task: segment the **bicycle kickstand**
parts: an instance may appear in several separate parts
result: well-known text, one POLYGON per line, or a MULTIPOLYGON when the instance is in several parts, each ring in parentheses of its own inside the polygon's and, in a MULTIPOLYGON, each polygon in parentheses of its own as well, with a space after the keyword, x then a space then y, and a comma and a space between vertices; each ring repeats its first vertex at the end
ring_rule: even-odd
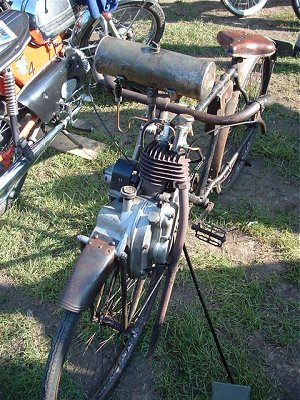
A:
POLYGON ((220 357, 223 365, 225 369, 229 380, 231 384, 234 384, 234 381, 228 365, 223 352, 215 330, 212 323, 210 316, 203 297, 200 288, 194 269, 185 244, 184 245, 183 249, 185 257, 185 258, 189 268, 192 278, 195 287, 200 301, 211 332, 218 351, 220 357))
POLYGON ((186 261, 188 265, 192 278, 195 287, 200 301, 211 332, 219 354, 222 363, 226 371, 230 384, 215 382, 213 383, 212 392, 212 400, 226 400, 230 399, 249 400, 251 388, 247 386, 238 385, 234 383, 234 380, 226 360, 219 341, 203 297, 201 292, 197 278, 190 258, 185 243, 183 249, 186 261))

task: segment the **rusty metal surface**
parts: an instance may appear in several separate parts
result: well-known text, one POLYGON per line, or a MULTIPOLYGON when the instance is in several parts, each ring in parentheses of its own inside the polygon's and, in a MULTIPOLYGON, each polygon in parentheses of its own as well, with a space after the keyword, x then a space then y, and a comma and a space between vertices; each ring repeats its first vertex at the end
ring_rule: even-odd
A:
POLYGON ((106 279, 108 275, 112 272, 115 266, 115 246, 113 242, 109 243, 104 237, 101 236, 97 237, 91 238, 77 259, 69 279, 59 300, 59 305, 65 309, 74 312, 80 312, 90 307, 99 289, 101 282, 106 279))
POLYGON ((276 49, 275 43, 272 40, 267 38, 260 35, 241 30, 226 30, 218 32, 217 39, 220 45, 222 46, 229 56, 234 57, 241 57, 246 58, 258 56, 269 56, 275 53, 276 49))
POLYGON ((95 59, 96 70, 100 73, 116 76, 120 76, 125 77, 128 81, 137 83, 148 87, 160 89, 168 89, 174 91, 179 95, 183 95, 188 97, 202 100, 206 98, 210 92, 214 84, 216 67, 214 62, 194 57, 163 49, 158 50, 146 45, 130 41, 123 41, 106 35, 100 42, 96 52, 95 59))
POLYGON ((167 311, 172 292, 179 266, 179 261, 185 241, 187 228, 188 228, 189 204, 188 187, 179 190, 179 202, 180 206, 178 228, 179 226, 173 248, 170 254, 169 261, 170 263, 167 270, 167 274, 164 285, 158 310, 152 332, 152 334, 149 346, 149 356, 155 351, 157 343, 167 311))
MULTIPOLYGON (((177 103, 171 103, 167 100, 163 98, 156 98, 156 105, 157 109, 177 114, 187 114, 193 116, 195 120, 214 125, 227 125, 244 122, 253 117, 262 108, 274 104, 274 97, 270 95, 264 95, 243 109, 243 110, 232 115, 220 116, 209 114, 205 112, 192 109, 181 105, 177 103)), ((123 89, 122 94, 125 99, 147 105, 147 96, 127 89, 123 89)), ((106 76, 105 83, 108 88, 113 90, 114 86, 113 78, 106 76)))

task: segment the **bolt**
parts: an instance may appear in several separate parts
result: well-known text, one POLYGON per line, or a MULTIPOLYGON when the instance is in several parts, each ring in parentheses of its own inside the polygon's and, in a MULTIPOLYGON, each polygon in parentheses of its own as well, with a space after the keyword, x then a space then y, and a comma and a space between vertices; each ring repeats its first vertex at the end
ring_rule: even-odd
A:
POLYGON ((142 248, 143 250, 147 250, 149 246, 146 244, 144 244, 142 248))
POLYGON ((124 199, 132 199, 136 197, 137 191, 135 187, 127 185, 128 186, 123 186, 121 189, 121 194, 124 199))
POLYGON ((154 211, 150 211, 152 212, 149 212, 148 217, 148 221, 151 223, 158 223, 160 219, 160 217, 158 213, 154 211))

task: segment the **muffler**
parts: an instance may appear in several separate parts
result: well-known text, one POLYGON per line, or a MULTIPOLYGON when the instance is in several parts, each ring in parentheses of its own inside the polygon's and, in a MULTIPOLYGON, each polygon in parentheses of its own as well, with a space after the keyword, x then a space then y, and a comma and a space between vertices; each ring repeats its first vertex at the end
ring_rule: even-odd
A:
POLYGON ((201 100, 205 99, 210 92, 214 84, 216 67, 215 63, 211 61, 178 53, 172 51, 161 49, 155 45, 149 46, 134 42, 121 40, 110 36, 106 36, 100 41, 95 54, 95 68, 97 72, 105 75, 118 76, 124 77, 127 81, 153 88, 175 91, 177 95, 186 96, 190 98, 201 100))
POLYGON ((0 203, 7 197, 11 190, 14 185, 24 176, 29 169, 37 160, 41 156, 45 150, 51 143, 57 135, 64 127, 66 123, 60 123, 60 124, 51 129, 44 138, 40 139, 32 148, 31 147, 33 155, 31 160, 29 160, 24 157, 22 157, 12 164, 7 170, 0 178, 0 203))

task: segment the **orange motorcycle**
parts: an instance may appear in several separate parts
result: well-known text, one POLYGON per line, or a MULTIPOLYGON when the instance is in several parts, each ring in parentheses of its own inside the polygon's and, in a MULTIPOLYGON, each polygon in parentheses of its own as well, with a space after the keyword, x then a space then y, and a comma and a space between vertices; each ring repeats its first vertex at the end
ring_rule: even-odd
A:
POLYGON ((73 124, 84 97, 84 83, 86 75, 90 69, 90 63, 101 36, 110 35, 124 39, 148 43, 160 40, 164 29, 164 14, 156 0, 139 1, 121 0, 116 10, 112 13, 107 9, 98 8, 101 12, 95 17, 95 11, 89 6, 81 4, 76 0, 54 0, 50 2, 33 0, 28 1, 17 0, 10 3, 0 2, 0 82, 0 214, 4 213, 18 196, 23 185, 28 171, 60 131, 64 131, 68 124, 73 124))

